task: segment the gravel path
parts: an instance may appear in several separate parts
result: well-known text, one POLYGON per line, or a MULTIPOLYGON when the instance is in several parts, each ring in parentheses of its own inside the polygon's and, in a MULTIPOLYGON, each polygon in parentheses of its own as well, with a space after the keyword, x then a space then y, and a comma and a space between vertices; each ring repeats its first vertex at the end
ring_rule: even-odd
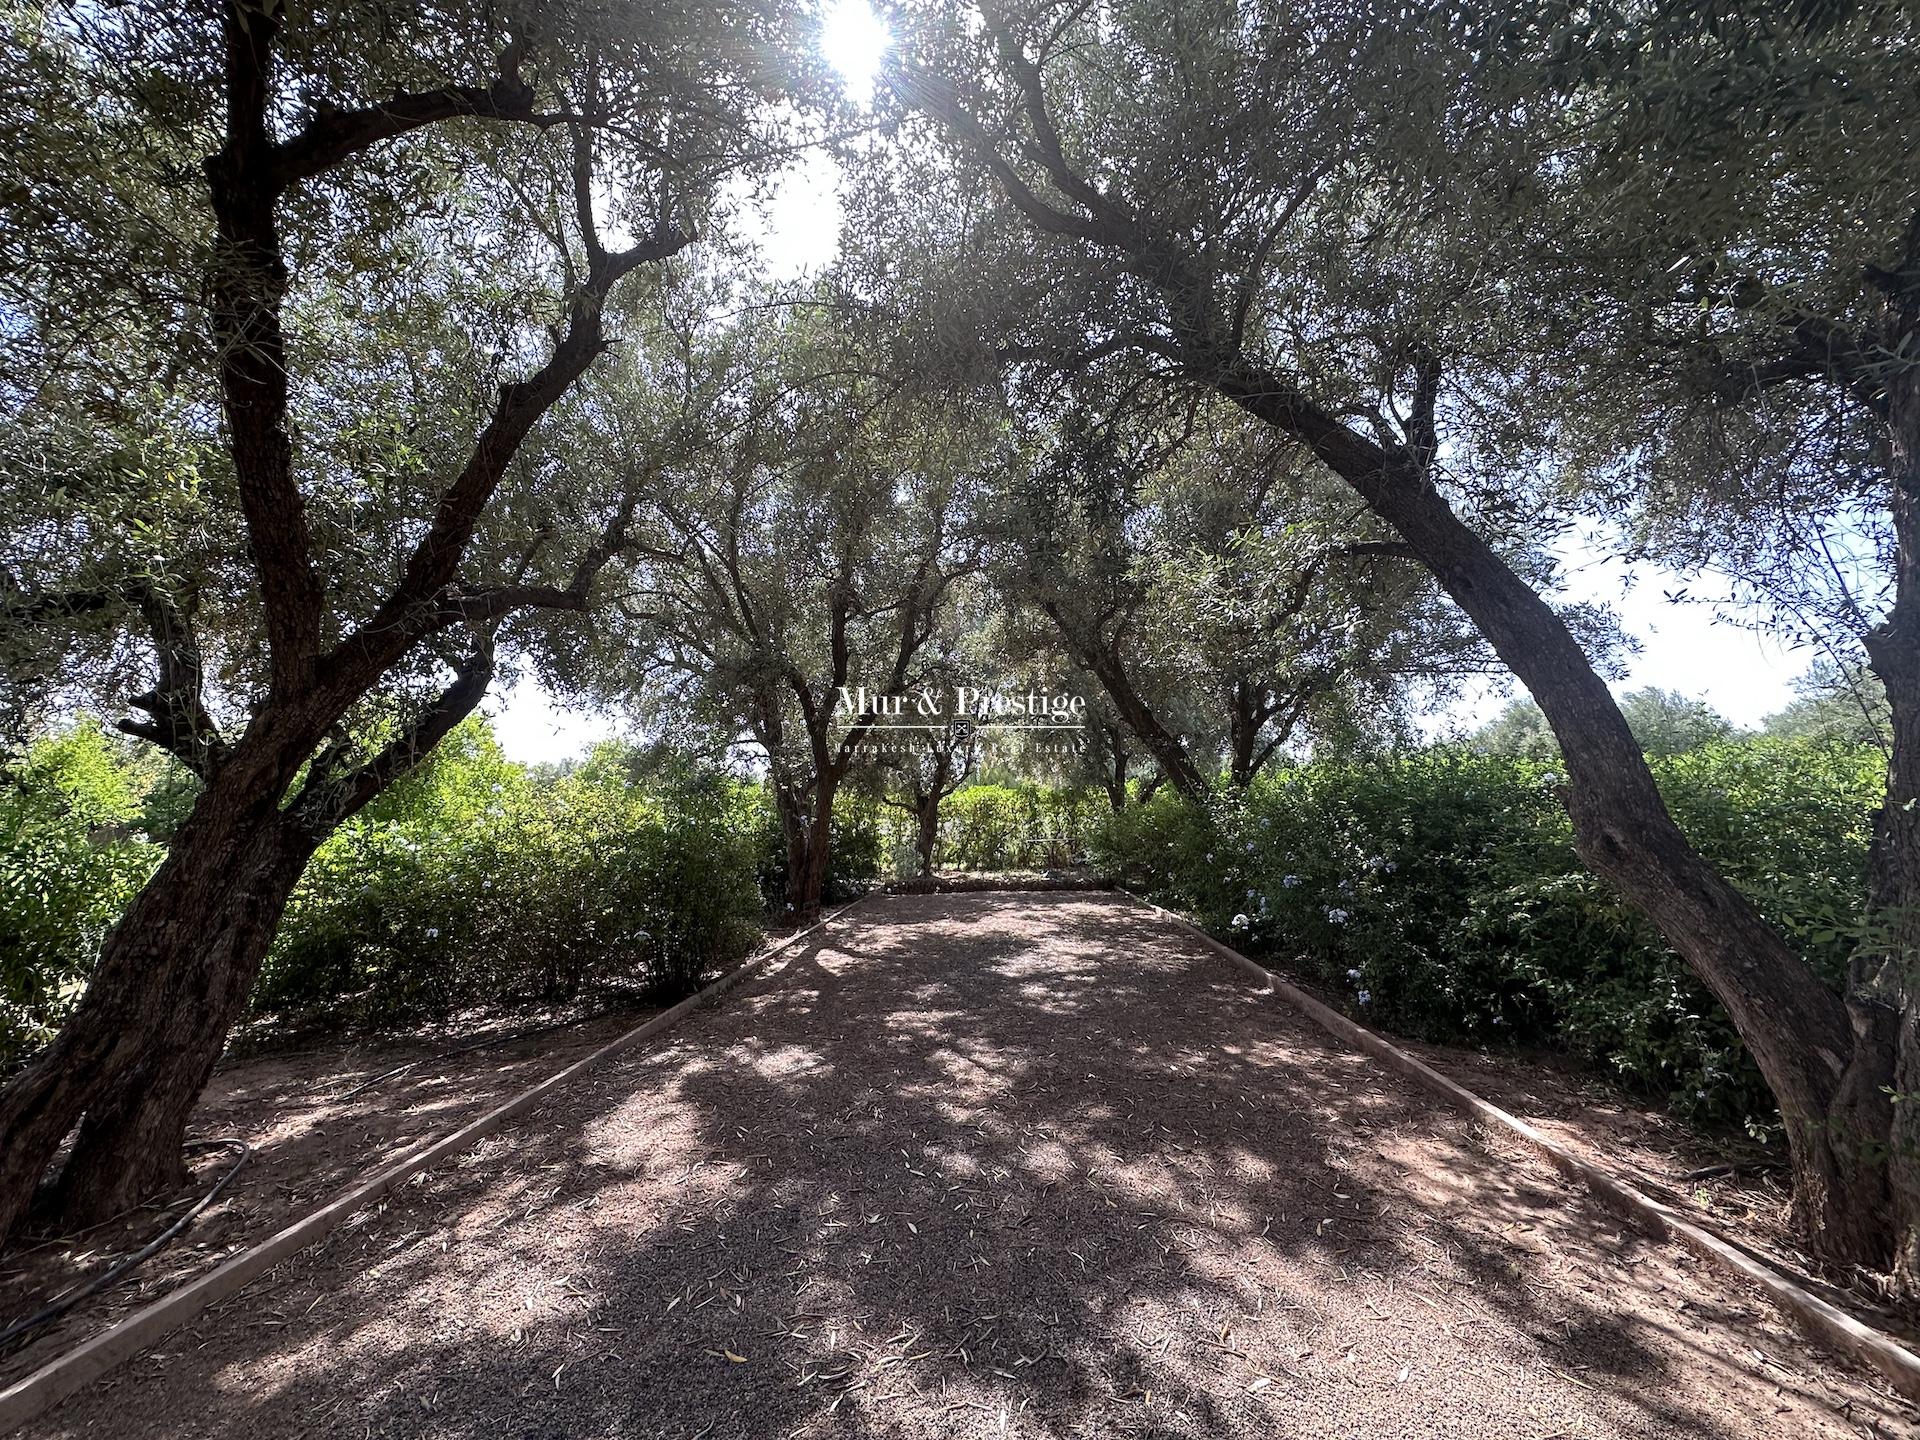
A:
POLYGON ((778 1436, 1731 1437, 1906 1435, 1914 1419, 1873 1382, 1810 1350, 1756 1301, 1675 1249, 1638 1237, 1534 1165, 1512 1171, 1461 1117, 1340 1048, 1164 921, 1115 897, 941 895, 872 900, 661 1046, 598 1071, 455 1166, 431 1175, 37 1424, 32 1434, 89 1436, 756 1437, 778 1436))

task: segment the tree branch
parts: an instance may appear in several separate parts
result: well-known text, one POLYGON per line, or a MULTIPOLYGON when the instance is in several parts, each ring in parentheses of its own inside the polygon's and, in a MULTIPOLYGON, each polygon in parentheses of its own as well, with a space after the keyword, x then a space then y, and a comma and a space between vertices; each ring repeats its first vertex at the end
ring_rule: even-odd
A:
POLYGON ((151 581, 141 580, 129 584, 128 594, 146 618, 156 652, 157 676, 153 689, 130 698, 127 704, 150 715, 148 721, 120 720, 117 729, 166 749, 203 780, 210 779, 226 757, 228 747, 203 703, 204 665, 202 650, 187 618, 151 581))
POLYGON ((534 88, 521 77, 520 67, 531 42, 525 30, 514 35, 501 53, 497 76, 486 85, 449 85, 418 92, 399 92, 380 104, 353 110, 326 110, 316 114, 298 134, 270 150, 270 172, 276 192, 326 172, 388 140, 451 118, 474 117, 530 124, 543 129, 580 118, 568 110, 544 111, 537 108, 534 88))
POLYGON ((344 775, 334 775, 334 764, 316 759, 311 779, 290 809, 298 824, 322 837, 362 808, 417 765, 446 735, 477 708, 493 678, 495 661, 493 636, 484 630, 477 635, 474 651, 456 670, 453 682, 391 741, 364 763, 344 775))
POLYGON ((299 688, 309 677, 320 644, 323 585, 313 565, 305 502, 293 475, 291 442, 287 424, 289 382, 280 316, 288 281, 275 210, 279 194, 267 125, 272 52, 284 14, 282 7, 228 0, 222 11, 226 113, 225 144, 205 162, 216 226, 209 290, 223 406, 241 508, 266 620, 273 691, 299 688))

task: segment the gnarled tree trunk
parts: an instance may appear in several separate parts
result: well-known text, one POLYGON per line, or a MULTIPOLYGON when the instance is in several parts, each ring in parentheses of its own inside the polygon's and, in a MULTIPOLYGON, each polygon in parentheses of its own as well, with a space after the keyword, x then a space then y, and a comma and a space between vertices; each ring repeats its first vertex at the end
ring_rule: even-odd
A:
POLYGON ((67 1135, 81 1128, 57 1184, 62 1222, 86 1226, 180 1184, 185 1175, 182 1146, 187 1119, 248 996, 291 891, 316 843, 275 801, 277 789, 258 799, 253 789, 264 773, 292 768, 253 751, 243 742, 174 837, 166 858, 109 934, 85 996, 56 1039, 0 1093, 0 1235, 11 1233, 67 1135))
MULTIPOLYGON (((1259 266, 1233 284, 1191 254, 1183 235, 1076 166, 1050 113, 1045 71, 1013 24, 995 11, 984 20, 1006 82, 1018 97, 1013 134, 1004 137, 974 112, 944 76, 916 71, 907 90, 983 162, 1037 232, 1109 257, 1159 294, 1165 313, 1144 315, 1145 347, 1174 358, 1187 374, 1306 447, 1398 533, 1538 702, 1561 745, 1571 780, 1564 793, 1579 852, 1588 865, 1649 919, 1724 1005, 1781 1109, 1790 1145, 1797 1210, 1816 1251, 1834 1267, 1911 1265, 1912 1151, 1889 1160, 1894 1110, 1903 1134, 1914 1129, 1916 1061, 1911 1007, 1902 995, 1891 1034, 1885 1012, 1843 1002, 1736 889, 1695 851, 1674 821, 1618 706, 1581 647, 1545 600, 1456 515, 1432 483, 1441 366, 1434 354, 1410 355, 1414 375, 1396 438, 1351 426, 1286 375, 1255 361, 1242 345, 1259 266), (1889 1081, 1904 1089, 1894 1106, 1882 1087, 1889 1081)), ((1901 818, 1883 825, 1880 872, 1902 887, 1920 836, 1906 834, 1908 798, 1920 791, 1920 723, 1914 723, 1900 755, 1890 802, 1901 818)), ((1920 221, 1897 282, 1905 304, 1920 287, 1920 221)), ((1906 988, 1914 951, 1903 934, 1892 949, 1897 985, 1906 988)), ((1912 457, 1920 432, 1898 422, 1895 445, 1912 457)), ((1906 643, 1898 625, 1877 640, 1885 654, 1906 643)), ((1873 347, 1880 356, 1906 353, 1905 345, 1873 347)), ((1920 497, 1920 486, 1910 486, 1901 504, 1920 497)), ((1894 385, 1913 385, 1908 366, 1894 385)), ((1293 203, 1310 196, 1317 173, 1293 203)))
POLYGON ((1724 1005, 1780 1106, 1788 1135, 1799 1216, 1820 1253, 1831 1262, 1886 1269, 1890 1262, 1891 1213, 1885 1161, 1887 1117, 1860 1087, 1846 1084, 1855 1039, 1845 1006, 1744 897, 1695 851, 1670 815, 1642 753, 1609 690, 1558 615, 1446 504, 1416 454, 1383 450, 1297 403, 1296 394, 1275 378, 1241 368, 1222 387, 1248 411, 1307 437, 1320 455, 1404 540, 1532 694, 1559 740, 1570 779, 1564 794, 1579 852, 1588 865, 1649 917, 1724 1005))
POLYGON ((832 805, 837 785, 832 775, 818 775, 810 792, 813 803, 807 804, 786 786, 775 785, 775 806, 781 822, 787 857, 786 903, 796 923, 812 919, 821 907, 831 856, 831 827, 832 805))
POLYGON ((919 872, 922 877, 930 877, 934 870, 934 858, 939 836, 939 811, 944 796, 937 788, 932 793, 916 797, 914 812, 916 824, 916 851, 919 861, 919 872))
MULTIPOLYGON (((1847 1006, 1856 1036, 1855 1061, 1835 1107, 1837 1123, 1863 1128, 1883 1122, 1887 1137, 1886 1173, 1893 1227, 1891 1266, 1897 1287, 1908 1297, 1920 1296, 1920 372, 1909 366, 1887 386, 1887 462, 1892 484, 1890 506, 1896 540, 1895 600, 1883 622, 1866 638, 1869 659, 1889 698, 1892 743, 1886 796, 1875 824, 1867 935, 1850 966, 1847 1006)), ((1920 315, 1896 316, 1896 333, 1920 334, 1920 315)), ((1909 302, 1920 311, 1920 293, 1909 302)))

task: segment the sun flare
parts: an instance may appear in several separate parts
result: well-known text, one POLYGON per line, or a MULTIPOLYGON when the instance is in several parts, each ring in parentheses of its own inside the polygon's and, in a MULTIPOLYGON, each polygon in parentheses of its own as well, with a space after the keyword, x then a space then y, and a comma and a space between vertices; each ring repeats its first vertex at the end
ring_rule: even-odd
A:
POLYGON ((835 0, 823 13, 819 43, 822 55, 840 75, 850 98, 863 106, 871 102, 874 79, 893 40, 889 26, 866 0, 835 0))

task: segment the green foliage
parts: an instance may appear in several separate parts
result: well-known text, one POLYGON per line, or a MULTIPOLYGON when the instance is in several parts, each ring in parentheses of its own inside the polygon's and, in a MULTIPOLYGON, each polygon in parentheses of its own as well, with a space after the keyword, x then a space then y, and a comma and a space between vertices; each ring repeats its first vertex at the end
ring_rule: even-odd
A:
POLYGON ((1539 706, 1531 698, 1523 697, 1512 701, 1492 720, 1466 738, 1467 747, 1480 753, 1511 758, 1545 761, 1559 756, 1558 743, 1539 706))
POLYGON ((1736 737, 1736 727, 1703 699, 1688 697, 1676 691, 1649 686, 1626 694, 1620 701, 1621 711, 1640 746, 1649 756, 1675 756, 1736 737))
POLYGON ((967 785, 943 801, 935 863, 938 868, 985 871, 1066 867, 1085 855, 1098 813, 1108 808, 1106 800, 1085 791, 1021 783, 967 785))
MULTIPOLYGON (((1704 700, 1650 686, 1627 693, 1619 699, 1621 713, 1645 753, 1651 756, 1672 756, 1736 737, 1736 727, 1704 700)), ((1538 705, 1529 698, 1519 698, 1507 706, 1501 714, 1468 738, 1469 748, 1488 754, 1543 761, 1559 757, 1559 744, 1538 705)))
MULTIPOLYGON (((1095 846, 1101 864, 1196 914, 1212 929, 1343 994, 1358 1011, 1399 1032, 1453 1043, 1534 1043, 1572 1051, 1698 1120, 1772 1124, 1773 1104, 1723 1011, 1647 923, 1579 863, 1549 763, 1440 749, 1363 762, 1310 765, 1263 778, 1241 804, 1226 796, 1207 814, 1166 793, 1109 819, 1095 846)), ((1654 763, 1668 801, 1689 836, 1836 985, 1857 932, 1871 819, 1885 775, 1877 752, 1765 739, 1709 745, 1654 763)))
POLYGON ((470 720, 436 748, 428 762, 335 833, 314 857, 256 988, 255 1008, 268 1010, 343 1002, 361 1020, 376 1021, 443 1010, 457 1003, 504 997, 572 998, 587 984, 640 983, 667 995, 686 992, 714 969, 743 955, 756 935, 760 900, 754 885, 753 836, 758 817, 751 790, 724 781, 683 776, 638 787, 619 747, 601 747, 573 771, 543 785, 503 757, 483 724, 470 720))
POLYGON ((105 933, 163 853, 138 830, 142 798, 135 775, 97 724, 86 722, 38 741, 0 772, 0 967, 0 1073, 8 1072, 48 1041, 85 984, 105 933))
POLYGON ((1844 666, 1828 661, 1816 662, 1796 685, 1798 697, 1781 710, 1765 718, 1762 729, 1767 734, 1837 744, 1870 745, 1885 749, 1891 744, 1891 713, 1883 684, 1864 664, 1844 666))
MULTIPOLYGON (((878 797, 847 788, 835 796, 827 870, 821 898, 825 904, 846 900, 868 889, 882 872, 888 836, 878 797)), ((779 818, 769 795, 756 794, 755 873, 769 911, 778 912, 787 907, 788 854, 779 818)))

